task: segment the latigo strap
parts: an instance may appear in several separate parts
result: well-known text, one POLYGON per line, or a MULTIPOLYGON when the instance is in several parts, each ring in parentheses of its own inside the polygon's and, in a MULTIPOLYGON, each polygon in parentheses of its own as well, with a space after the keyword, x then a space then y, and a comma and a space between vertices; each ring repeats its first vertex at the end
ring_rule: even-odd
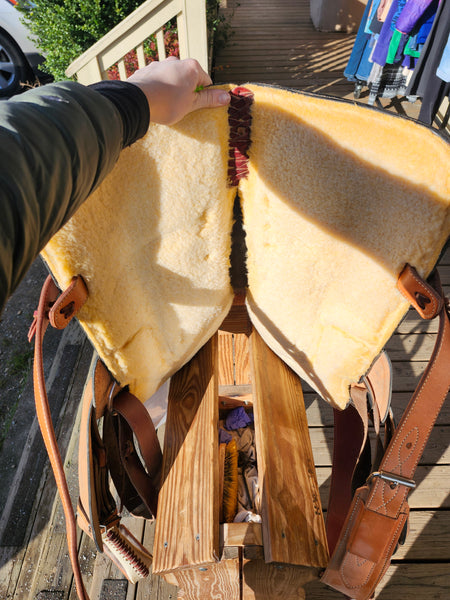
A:
MULTIPOLYGON (((86 386, 83 399, 79 452, 79 474, 80 496, 78 504, 78 524, 95 542, 99 550, 107 554, 130 581, 134 583, 149 574, 152 556, 128 530, 121 524, 115 501, 109 490, 109 475, 112 470, 126 482, 125 490, 137 498, 136 504, 145 506, 145 516, 150 519, 156 512, 162 456, 153 423, 146 409, 138 399, 115 384, 101 361, 97 361, 92 377, 86 386), (116 443, 110 440, 110 446, 118 447, 117 464, 111 469, 115 457, 110 455, 99 433, 97 420, 107 415, 113 421, 118 422, 108 431, 118 437, 116 443), (139 457, 134 444, 135 435, 143 461, 139 457)), ((87 288, 81 276, 74 277, 68 289, 61 294, 50 275, 42 288, 39 305, 28 335, 29 342, 35 337, 34 367, 33 374, 37 416, 64 509, 69 553, 79 600, 89 600, 82 578, 78 555, 76 521, 50 411, 43 369, 43 338, 49 324, 59 329, 64 329, 88 298, 87 288)))
POLYGON ((34 388, 37 417, 60 495, 65 516, 68 548, 78 594, 80 600, 89 600, 82 578, 78 557, 76 522, 61 457, 57 443, 50 411, 44 376, 42 347, 44 335, 50 321, 60 329, 64 328, 82 305, 87 298, 87 291, 82 278, 75 278, 62 296, 50 275, 42 288, 38 309, 35 314, 34 320, 30 328, 28 339, 35 337, 34 364, 33 370, 34 388))

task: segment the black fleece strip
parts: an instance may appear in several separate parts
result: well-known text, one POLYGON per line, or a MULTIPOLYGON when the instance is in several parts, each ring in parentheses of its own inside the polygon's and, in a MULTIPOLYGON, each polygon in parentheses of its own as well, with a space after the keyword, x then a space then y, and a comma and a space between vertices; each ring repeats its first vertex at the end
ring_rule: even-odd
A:
POLYGON ((103 81, 90 85, 89 87, 100 93, 114 104, 120 114, 123 124, 124 131, 123 142, 123 147, 127 147, 145 135, 148 129, 150 120, 150 113, 147 98, 140 88, 130 83, 121 81, 103 81))

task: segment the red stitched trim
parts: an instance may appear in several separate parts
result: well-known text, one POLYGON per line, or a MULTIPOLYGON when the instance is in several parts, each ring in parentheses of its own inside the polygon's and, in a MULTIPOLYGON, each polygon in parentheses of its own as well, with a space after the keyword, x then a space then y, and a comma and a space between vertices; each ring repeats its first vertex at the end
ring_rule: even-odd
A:
POLYGON ((233 187, 238 185, 240 179, 247 177, 248 173, 248 150, 251 144, 250 135, 252 119, 250 109, 253 103, 253 93, 245 87, 236 87, 230 93, 231 99, 228 111, 228 119, 230 131, 229 138, 228 182, 233 187))
POLYGON ((133 550, 117 532, 113 530, 109 530, 106 535, 107 539, 120 555, 144 578, 149 575, 149 569, 139 557, 135 554, 133 550))

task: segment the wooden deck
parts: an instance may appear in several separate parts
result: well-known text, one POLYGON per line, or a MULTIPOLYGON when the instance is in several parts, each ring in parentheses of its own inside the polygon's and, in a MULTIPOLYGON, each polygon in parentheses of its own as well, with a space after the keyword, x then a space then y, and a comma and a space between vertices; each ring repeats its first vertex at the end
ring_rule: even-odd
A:
MULTIPOLYGON (((343 74, 352 50, 356 32, 349 34, 338 32, 320 32, 315 29, 310 18, 310 0, 226 0, 226 14, 231 22, 233 34, 228 44, 215 58, 213 77, 215 83, 235 83, 239 85, 247 82, 273 84, 300 90, 354 100, 355 85, 347 80, 343 74)), ((376 105, 402 115, 417 118, 420 108, 420 101, 412 103, 403 98, 378 99, 376 105)), ((368 89, 364 88, 358 102, 367 103, 368 89)))
MULTIPOLYGON (((76 600, 66 546, 62 512, 33 413, 32 385, 29 380, 20 392, 20 411, 0 454, 2 478, 0 532, 0 598, 6 600, 76 600)), ((344 79, 342 73, 352 47, 354 35, 319 33, 313 29, 309 16, 309 3, 305 0, 240 0, 235 9, 233 24, 236 33, 230 45, 215 58, 215 80, 240 84, 247 81, 273 83, 304 90, 352 98, 353 86, 344 79)), ((411 513, 410 532, 405 545, 399 550, 377 593, 377 600, 388 600, 413 596, 421 600, 447 600, 450 595, 449 568, 450 554, 450 454, 448 445, 450 428, 450 406, 447 401, 435 427, 417 473, 417 489, 410 494, 411 513)), ((46 370, 53 413, 75 503, 76 444, 77 430, 72 426, 76 422, 80 395, 90 365, 91 350, 77 324, 73 323, 65 332, 51 332, 46 370)), ((436 334, 436 323, 422 323, 411 310, 387 346, 394 368, 394 412, 399 416, 425 368, 436 334)), ((107 559, 96 554, 92 541, 80 534, 80 555, 86 583, 92 600, 168 600, 177 598, 177 589, 155 575, 137 586, 129 585, 107 559)), ((331 464, 332 432, 332 410, 314 393, 305 387, 305 403, 322 503, 326 511, 331 464)), ((307 587, 306 598, 310 600, 336 600, 343 597, 315 581, 307 587)), ((151 547, 154 533, 153 524, 134 520, 132 530, 151 547)), ((440 260, 441 274, 447 295, 450 291, 450 250, 440 260)), ((386 103, 387 109, 413 116, 414 106, 399 100, 386 103)), ((12 301, 11 311, 20 307, 20 292, 12 301)), ((43 269, 37 264, 36 269, 43 278, 43 269)))

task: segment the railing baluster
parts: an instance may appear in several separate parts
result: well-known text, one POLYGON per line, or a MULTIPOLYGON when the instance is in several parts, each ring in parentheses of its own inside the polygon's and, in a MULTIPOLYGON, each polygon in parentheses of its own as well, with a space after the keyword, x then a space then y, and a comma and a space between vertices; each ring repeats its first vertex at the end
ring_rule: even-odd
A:
POLYGON ((136 49, 136 51, 138 63, 139 68, 143 68, 146 64, 146 62, 144 50, 144 45, 142 42, 136 49))
POLYGON ((163 25, 176 17, 178 28, 178 39, 181 58, 193 57, 198 59, 203 68, 207 69, 206 20, 204 0, 147 0, 100 40, 69 65, 66 71, 67 76, 77 75, 80 81, 88 84, 107 77, 108 70, 112 65, 117 64, 120 78, 126 80, 126 69, 124 61, 127 53, 136 49, 139 68, 145 65, 145 52, 142 44, 150 35, 155 34, 160 61, 166 57, 163 25))
POLYGON ((188 37, 186 27, 186 19, 184 13, 179 13, 177 16, 177 22, 178 36, 180 59, 189 58, 188 47, 188 37))
POLYGON ((127 78, 126 69, 124 59, 120 59, 118 62, 118 68, 121 81, 122 80, 126 80, 127 78))
POLYGON ((157 44, 158 56, 160 61, 165 59, 166 57, 164 34, 164 33, 162 28, 156 32, 156 40, 157 44))

